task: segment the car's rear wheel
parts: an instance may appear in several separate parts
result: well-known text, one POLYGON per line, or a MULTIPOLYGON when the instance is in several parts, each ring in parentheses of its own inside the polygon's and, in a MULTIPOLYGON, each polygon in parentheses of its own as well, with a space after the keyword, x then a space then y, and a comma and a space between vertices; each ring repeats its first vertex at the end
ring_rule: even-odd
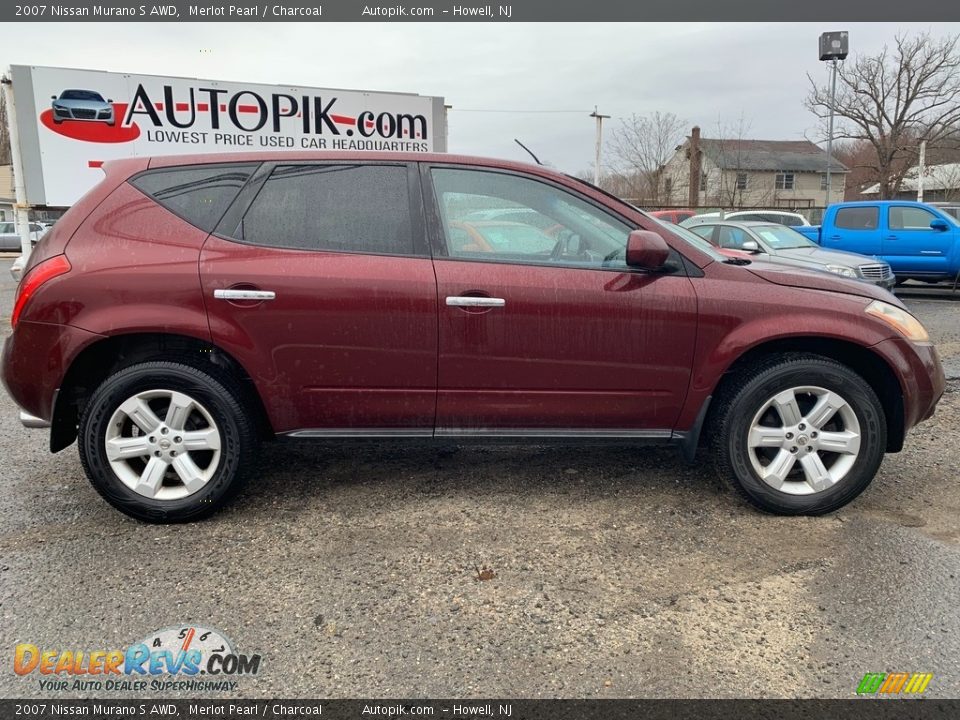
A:
POLYGON ((86 407, 80 425, 80 455, 85 471, 96 490, 117 509, 135 518, 150 522, 182 522, 200 519, 218 510, 235 494, 252 461, 257 442, 255 422, 242 398, 231 390, 229 380, 178 362, 147 362, 127 368, 108 377, 94 393, 86 407))
POLYGON ((789 354, 768 360, 754 368, 740 372, 727 387, 733 389, 721 396, 715 416, 714 453, 719 472, 750 502, 763 510, 780 514, 824 514, 845 505, 866 488, 879 468, 886 446, 886 425, 882 407, 870 385, 850 368, 825 357, 802 354, 789 354))

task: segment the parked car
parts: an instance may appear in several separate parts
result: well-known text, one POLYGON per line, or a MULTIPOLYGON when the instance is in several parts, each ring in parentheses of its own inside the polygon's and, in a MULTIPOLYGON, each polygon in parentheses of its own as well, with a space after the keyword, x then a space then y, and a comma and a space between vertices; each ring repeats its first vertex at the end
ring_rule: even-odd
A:
POLYGON ((829 272, 845 277, 854 278, 889 289, 895 285, 895 278, 888 263, 853 253, 823 249, 808 238, 795 230, 778 224, 755 222, 725 222, 705 223, 689 229, 718 248, 755 254, 773 262, 829 272))
POLYGON ((929 203, 943 212, 951 216, 955 219, 960 220, 960 203, 952 202, 935 202, 929 203))
POLYGON ((115 124, 115 114, 111 99, 105 99, 99 92, 81 89, 66 89, 61 92, 59 96, 51 96, 52 102, 53 120, 55 124, 59 124, 66 120, 81 121, 93 121, 104 122, 111 126, 115 124))
POLYGON ((690 227, 707 222, 714 222, 718 220, 744 221, 754 221, 780 224, 787 226, 796 226, 809 225, 809 221, 802 214, 778 210, 744 210, 740 211, 725 212, 722 219, 719 212, 702 213, 687 219, 680 224, 685 227, 690 227))
POLYGON ((26 264, 26 256, 22 254, 17 256, 11 266, 9 271, 11 276, 16 283, 19 283, 22 278, 23 270, 26 264))
POLYGON ((129 159, 107 162, 104 179, 65 214, 35 248, 17 291, 2 359, 2 378, 27 427, 49 426, 52 452, 78 441, 83 468, 99 493, 120 511, 149 522, 176 522, 201 518, 222 506, 252 471, 258 443, 269 438, 583 441, 646 443, 673 444, 690 461, 699 446, 709 447, 720 474, 758 508, 782 514, 820 514, 843 506, 867 487, 886 452, 899 452, 910 429, 933 413, 946 381, 926 330, 893 295, 870 284, 772 263, 726 258, 695 234, 647 216, 598 188, 543 167, 451 155, 285 152, 129 159), (527 207, 561 225, 551 246, 505 236, 489 250, 458 246, 452 239, 471 211, 498 205, 527 207))
MULTIPOLYGON (((21 251, 21 239, 16 227, 16 222, 0 222, 0 251, 21 251)), ((34 245, 45 232, 47 228, 36 222, 29 222, 29 229, 31 241, 34 245)))
POLYGON ((675 224, 679 224, 685 220, 695 215, 696 211, 688 209, 669 209, 667 210, 660 210, 649 212, 649 215, 658 219, 675 224))
POLYGON ((842 203, 829 206, 825 212, 822 225, 796 229, 825 248, 842 250, 878 257, 890 265, 899 282, 912 279, 936 282, 955 279, 960 271, 960 221, 937 207, 910 201, 864 201, 842 203))

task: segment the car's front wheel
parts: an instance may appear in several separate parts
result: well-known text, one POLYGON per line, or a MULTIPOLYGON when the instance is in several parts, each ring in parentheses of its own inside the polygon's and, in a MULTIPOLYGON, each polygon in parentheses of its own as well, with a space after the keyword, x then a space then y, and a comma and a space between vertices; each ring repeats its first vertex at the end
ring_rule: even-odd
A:
POLYGON ((867 487, 879 468, 886 446, 886 426, 883 408, 870 385, 850 368, 825 357, 795 353, 770 359, 754 368, 741 371, 728 386, 733 389, 722 395, 714 416, 718 425, 714 429, 713 448, 718 471, 751 503, 771 513, 816 515, 830 512, 848 503, 867 487))
POLYGON ((233 384, 223 378, 187 365, 171 362, 148 362, 126 368, 108 377, 90 398, 80 423, 80 455, 85 471, 96 490, 114 507, 133 517, 150 522, 185 522, 208 516, 224 505, 237 491, 247 469, 251 466, 257 442, 255 423, 242 398, 227 387, 233 384))

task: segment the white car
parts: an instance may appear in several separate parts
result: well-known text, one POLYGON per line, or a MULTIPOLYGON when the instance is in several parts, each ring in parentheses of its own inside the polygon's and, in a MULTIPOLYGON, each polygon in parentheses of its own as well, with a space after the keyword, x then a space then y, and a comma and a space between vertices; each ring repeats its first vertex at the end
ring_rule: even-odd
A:
MULTIPOLYGON (((0 222, 0 251, 19 251, 21 248, 21 240, 14 222, 0 222)), ((29 224, 30 228, 30 235, 31 243, 35 244, 39 239, 49 228, 40 223, 32 220, 29 224)))
POLYGON ((751 221, 773 223, 788 226, 808 226, 811 224, 802 214, 772 209, 770 210, 744 210, 725 213, 721 219, 719 212, 711 212, 696 215, 680 223, 681 226, 690 227, 709 222, 728 221, 746 222, 751 221))
POLYGON ((17 257, 11 266, 10 273, 15 282, 19 283, 22 278, 24 268, 27 260, 27 256, 21 254, 21 255, 17 257))

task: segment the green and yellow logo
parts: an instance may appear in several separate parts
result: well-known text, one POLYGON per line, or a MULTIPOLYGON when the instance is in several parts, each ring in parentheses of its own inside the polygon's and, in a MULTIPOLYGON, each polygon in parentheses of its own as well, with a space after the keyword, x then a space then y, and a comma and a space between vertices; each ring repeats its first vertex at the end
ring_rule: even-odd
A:
POLYGON ((933 677, 933 673, 901 673, 866 673, 860 683, 856 691, 856 695, 870 695, 881 694, 885 695, 906 694, 918 695, 923 693, 927 688, 933 677))

